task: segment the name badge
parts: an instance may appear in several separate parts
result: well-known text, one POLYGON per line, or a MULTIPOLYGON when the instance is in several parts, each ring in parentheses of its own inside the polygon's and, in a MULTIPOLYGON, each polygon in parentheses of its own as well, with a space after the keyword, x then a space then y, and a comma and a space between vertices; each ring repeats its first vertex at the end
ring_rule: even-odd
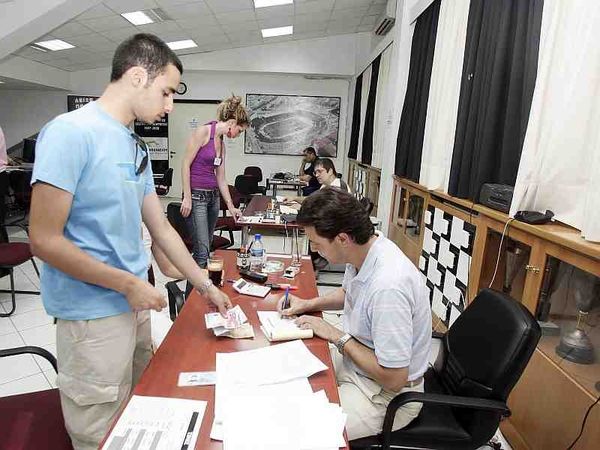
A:
POLYGON ((219 157, 215 157, 214 162, 214 166, 220 166, 222 162, 222 159, 219 157))

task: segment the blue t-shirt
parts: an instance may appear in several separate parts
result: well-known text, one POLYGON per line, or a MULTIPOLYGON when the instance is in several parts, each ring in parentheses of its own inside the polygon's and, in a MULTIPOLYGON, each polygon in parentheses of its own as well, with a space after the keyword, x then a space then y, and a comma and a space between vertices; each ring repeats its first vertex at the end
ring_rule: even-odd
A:
MULTIPOLYGON (((136 161, 136 145, 129 129, 103 111, 96 101, 74 111, 58 116, 43 128, 37 140, 35 161, 31 183, 44 182, 73 194, 71 210, 64 229, 64 236, 85 252, 108 265, 124 270, 145 279, 147 272, 148 260, 143 248, 141 233, 141 212, 144 196, 154 191, 153 178, 149 162, 144 172, 137 177, 134 172, 145 154, 138 148, 136 161)), ((85 320, 111 316, 131 311, 126 298, 118 292, 78 280, 45 263, 41 276, 41 291, 44 305, 49 315, 66 320, 85 320)))

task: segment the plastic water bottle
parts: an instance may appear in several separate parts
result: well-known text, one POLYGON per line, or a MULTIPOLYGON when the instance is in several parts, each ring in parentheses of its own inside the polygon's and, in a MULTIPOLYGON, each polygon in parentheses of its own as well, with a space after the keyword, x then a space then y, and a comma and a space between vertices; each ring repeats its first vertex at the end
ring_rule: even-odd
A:
POLYGON ((262 271, 264 263, 264 257, 265 253, 263 244, 261 240, 261 234, 256 234, 250 250, 250 270, 258 272, 262 271))

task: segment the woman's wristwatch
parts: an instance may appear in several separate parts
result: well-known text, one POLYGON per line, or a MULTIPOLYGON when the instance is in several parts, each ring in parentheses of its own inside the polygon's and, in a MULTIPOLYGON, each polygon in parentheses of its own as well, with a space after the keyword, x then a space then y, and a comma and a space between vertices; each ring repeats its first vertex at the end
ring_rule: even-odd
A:
POLYGON ((343 349, 345 345, 352 337, 350 334, 347 333, 333 343, 336 347, 339 353, 343 355, 343 349))
POLYGON ((207 280, 203 282, 198 286, 196 288, 201 295, 206 295, 208 291, 213 284, 213 282, 209 279, 207 279, 207 280))

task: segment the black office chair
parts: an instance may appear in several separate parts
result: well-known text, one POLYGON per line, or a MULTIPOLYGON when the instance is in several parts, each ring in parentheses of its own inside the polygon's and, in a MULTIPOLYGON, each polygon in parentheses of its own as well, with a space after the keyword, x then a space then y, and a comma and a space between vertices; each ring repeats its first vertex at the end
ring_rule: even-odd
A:
POLYGON ((244 173, 242 174, 247 175, 254 176, 257 180, 258 185, 259 193, 266 195, 266 186, 260 185, 260 184, 263 180, 262 170, 259 167, 255 166, 249 166, 244 169, 244 173))
POLYGON ((156 187, 156 191, 157 195, 161 196, 165 196, 168 194, 169 190, 172 185, 173 173, 173 168, 168 168, 164 173, 162 178, 157 181, 156 187))
MULTIPOLYGON (((174 321, 179 314, 185 302, 186 294, 181 290, 177 284, 177 281, 171 281, 164 284, 167 291, 168 297, 169 312, 171 320, 174 321)), ((186 284, 191 287, 189 283, 186 284)))
POLYGON ((435 368, 430 368, 425 375, 425 393, 411 392, 401 393, 392 400, 388 406, 381 434, 350 441, 351 449, 384 449, 395 448, 461 450, 476 449, 488 442, 497 430, 500 420, 511 415, 506 403, 507 397, 523 372, 541 336, 540 327, 528 310, 521 304, 503 293, 484 288, 458 318, 442 338, 441 354, 435 368), (391 431, 395 414, 398 408, 410 402, 419 402, 424 404, 419 416, 403 429, 391 431))
POLYGON ((258 186, 257 178, 251 175, 238 175, 235 179, 234 185, 240 195, 241 201, 246 205, 249 203, 253 195, 261 193, 261 191, 258 186))

